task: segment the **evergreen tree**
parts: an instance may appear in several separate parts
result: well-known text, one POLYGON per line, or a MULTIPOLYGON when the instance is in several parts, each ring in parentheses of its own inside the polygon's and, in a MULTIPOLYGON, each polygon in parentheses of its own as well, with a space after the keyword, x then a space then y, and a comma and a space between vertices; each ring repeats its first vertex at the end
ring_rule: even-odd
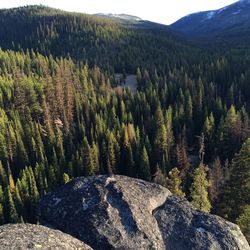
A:
POLYGON ((131 145, 128 134, 127 130, 124 126, 123 131, 123 141, 121 149, 121 153, 120 168, 121 173, 129 176, 134 177, 135 175, 134 162, 132 150, 131 145))
POLYGON ((0 202, 0 225, 4 224, 4 215, 3 206, 0 202))
POLYGON ((115 173, 116 171, 116 163, 115 146, 115 138, 112 132, 110 134, 109 132, 108 139, 108 146, 107 148, 108 152, 107 159, 108 157, 107 162, 109 163, 107 163, 109 171, 108 171, 111 175, 111 173, 115 173))
POLYGON ((180 177, 182 181, 183 185, 183 189, 187 194, 190 183, 190 175, 189 171, 191 166, 188 156, 186 148, 185 138, 182 138, 180 143, 176 145, 176 164, 178 167, 179 172, 180 170, 180 177))
POLYGON ((0 184, 0 203, 3 204, 4 204, 4 194, 2 186, 0 184))
POLYGON ((205 120, 204 126, 203 127, 204 141, 206 149, 206 158, 208 158, 212 156, 214 151, 214 137, 215 123, 213 113, 211 113, 209 117, 208 115, 205 120))
POLYGON ((91 160, 92 170, 90 170, 91 174, 95 174, 99 172, 99 151, 97 146, 94 142, 90 149, 90 156, 91 160))
POLYGON ((212 164, 209 170, 209 180, 210 184, 209 191, 209 197, 212 204, 216 204, 218 200, 220 193, 221 195, 222 188, 224 184, 225 180, 225 174, 224 172, 219 158, 217 157, 213 163, 212 164))
POLYGON ((157 164, 156 169, 157 169, 154 175, 153 176, 153 182, 163 186, 166 187, 167 187, 167 179, 162 172, 162 171, 157 164))
MULTIPOLYGON (((191 168, 197 164, 197 135, 201 135, 202 141, 199 154, 202 166, 203 161, 210 166, 209 177, 211 183, 209 194, 215 212, 219 211, 233 221, 241 215, 247 203, 248 181, 247 157, 237 157, 234 153, 239 152, 243 142, 250 136, 249 107, 249 87, 250 75, 247 71, 247 57, 235 51, 230 54, 221 56, 220 52, 196 54, 193 49, 191 58, 186 45, 184 51, 164 49, 169 36, 159 36, 148 32, 132 32, 117 24, 91 19, 86 22, 81 17, 81 31, 76 24, 74 15, 66 18, 61 15, 55 15, 57 20, 50 26, 47 14, 44 23, 39 26, 39 39, 34 39, 35 35, 25 34, 30 40, 21 42, 23 36, 11 36, 11 42, 15 38, 20 46, 13 45, 16 51, 0 51, 0 184, 4 190, 9 189, 20 219, 35 222, 36 218, 34 204, 38 198, 67 181, 66 172, 71 179, 77 176, 110 173, 122 174, 149 179, 152 174, 155 180, 166 187, 170 180, 174 190, 179 190, 179 176, 184 190, 188 197, 191 184, 191 168), (138 91, 112 86, 116 77, 112 72, 123 72, 124 75, 137 72, 138 91), (70 44, 73 48, 62 50, 69 52, 71 56, 82 55, 89 64, 76 63, 65 54, 60 60, 53 57, 49 48, 50 40, 55 44, 59 38, 63 41, 57 49, 53 48, 53 53, 59 55, 62 48, 70 44), (117 39, 117 34, 132 41, 134 46, 118 47, 106 56, 100 58, 100 51, 107 49, 107 44, 117 39), (46 57, 38 53, 17 51, 24 46, 28 48, 30 42, 36 51, 42 50, 46 57), (77 41, 81 34, 84 26, 84 44, 86 48, 78 49, 77 41), (63 36, 69 32, 77 31, 77 38, 67 43, 68 37, 63 36), (235 157, 231 168, 223 167, 217 160, 213 163, 217 156, 225 166, 235 157), (169 166, 176 166, 180 172, 174 170, 168 179, 165 175, 171 170, 169 166), (218 203, 220 198, 226 201, 222 210, 218 203), (89 33, 96 45, 89 45, 89 33), (126 53, 114 57, 117 49, 126 53), (230 171, 231 177, 222 193, 225 180, 229 178, 230 171), (61 28, 61 17, 66 27, 61 28), (43 39, 48 30, 50 35, 43 39), (45 39, 48 46, 44 46, 45 39), (158 59, 149 61, 153 57, 158 59)), ((38 8, 35 12, 27 10, 30 29, 22 30, 20 34, 32 29, 38 12, 41 18, 47 12, 38 8)), ((0 27, 7 31, 0 42, 4 48, 8 48, 8 36, 15 26, 10 29, 3 24, 9 15, 6 10, 6 18, 0 18, 0 27)), ((4 198, 3 205, 4 222, 8 222, 4 198)), ((21 11, 15 11, 14 15, 20 15, 21 11)))
POLYGON ((87 139, 86 136, 83 140, 83 162, 85 170, 85 174, 88 175, 93 175, 95 170, 94 169, 93 160, 92 162, 91 155, 91 150, 87 139))
POLYGON ((15 185, 11 172, 9 175, 9 188, 12 195, 15 191, 15 185))
POLYGON ((145 180, 150 181, 151 178, 150 173, 150 168, 148 154, 146 149, 145 146, 144 146, 140 155, 139 169, 138 176, 140 178, 145 180))
POLYGON ((155 118, 155 132, 154 143, 156 159, 156 163, 161 164, 162 167, 162 163, 163 155, 167 153, 167 132, 162 111, 160 107, 158 107, 156 111, 155 118))
POLYGON ((70 180, 69 175, 66 173, 64 173, 63 176, 63 183, 65 184, 69 182, 70 180))
POLYGON ((23 203, 21 199, 18 186, 16 186, 14 196, 14 202, 16 209, 17 212, 19 216, 23 214, 23 203))
POLYGON ((6 173, 5 168, 4 170, 1 160, 0 163, 0 184, 4 186, 6 186, 8 182, 6 173))
POLYGON ((0 186, 0 224, 1 226, 4 222, 4 213, 3 209, 4 199, 4 195, 3 190, 1 184, 0 186))
POLYGON ((225 187, 223 195, 221 200, 220 207, 220 214, 233 221, 235 221, 238 216, 243 213, 244 206, 249 205, 250 181, 250 138, 243 144, 239 153, 234 156, 232 163, 230 174, 230 178, 225 187))
POLYGON ((175 168, 171 170, 168 175, 169 177, 167 183, 168 183, 167 186, 168 188, 172 193, 182 197, 186 196, 185 195, 182 190, 181 184, 180 171, 176 168, 175 168))
POLYGON ((208 193, 209 183, 207 179, 207 171, 208 171, 207 167, 202 164, 197 168, 195 169, 194 174, 193 182, 191 187, 190 194, 192 202, 193 205, 198 209, 205 212, 209 212, 211 208, 211 205, 208 197, 208 193))
POLYGON ((0 160, 5 161, 8 159, 8 154, 6 141, 4 137, 5 136, 0 133, 0 160))
POLYGON ((11 223, 16 223, 20 222, 20 218, 19 220, 18 216, 14 202, 9 188, 8 186, 5 191, 5 202, 4 206, 5 216, 6 222, 11 223))
POLYGON ((248 242, 250 242, 250 205, 246 205, 243 209, 242 212, 236 220, 236 222, 240 227, 242 231, 248 242))

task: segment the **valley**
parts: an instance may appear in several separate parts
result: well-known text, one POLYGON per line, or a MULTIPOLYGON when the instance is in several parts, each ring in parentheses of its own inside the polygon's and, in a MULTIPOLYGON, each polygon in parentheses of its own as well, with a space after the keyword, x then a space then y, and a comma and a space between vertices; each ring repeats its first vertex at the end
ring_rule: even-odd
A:
MULTIPOLYGON (((107 178, 91 176, 112 176, 122 183, 129 178, 128 189, 134 178, 157 184, 140 184, 145 185, 161 185, 177 196, 175 206, 179 207, 182 199, 186 199, 203 214, 191 211, 203 218, 213 218, 216 228, 220 223, 211 214, 216 214, 238 225, 249 242, 250 190, 250 12, 250 1, 242 0, 221 9, 191 14, 170 25, 156 24, 133 15, 121 14, 85 14, 68 12, 40 5, 34 5, 0 10, 0 224, 17 223, 38 223, 37 204, 55 190, 66 187, 77 177, 87 177, 86 181, 107 178)), ((115 220, 125 225, 128 208, 117 190, 112 193, 109 185, 102 184, 111 194, 109 203, 114 211, 115 216, 120 205, 123 210, 115 220)), ((196 230, 190 227, 187 220, 185 225, 192 234, 203 235, 205 224, 196 230)), ((129 230, 137 232, 129 223, 128 229, 121 227, 121 231, 129 238, 129 230)), ((161 224, 167 210, 160 208, 163 213, 159 218, 161 224)), ((159 241, 161 246, 168 242, 167 238, 159 241)), ((151 213, 149 217, 154 226, 154 219, 151 213)), ((96 221, 91 219, 94 229, 96 221)), ((162 223, 160 230, 165 230, 162 223)), ((45 229, 40 228, 42 235, 45 229)))

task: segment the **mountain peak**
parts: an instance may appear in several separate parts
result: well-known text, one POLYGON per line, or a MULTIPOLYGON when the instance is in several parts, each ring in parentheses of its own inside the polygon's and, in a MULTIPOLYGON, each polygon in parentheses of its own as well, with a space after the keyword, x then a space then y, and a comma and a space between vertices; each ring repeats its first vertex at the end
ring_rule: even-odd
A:
MULTIPOLYGON (((249 16, 250 8, 250 0, 241 0, 232 4, 216 10, 201 12, 192 14, 179 20, 170 26, 173 28, 173 29, 183 33, 189 37, 201 39, 205 41, 211 40, 212 41, 218 40, 222 40, 227 43, 228 41, 232 42, 232 37, 236 44, 242 43, 242 37, 246 38, 250 40, 250 14, 249 16)), ((244 39, 244 43, 248 40, 244 39)))
POLYGON ((141 21, 143 20, 139 17, 127 14, 121 13, 122 14, 106 13, 97 13, 96 15, 104 17, 111 18, 120 19, 128 21, 141 21))

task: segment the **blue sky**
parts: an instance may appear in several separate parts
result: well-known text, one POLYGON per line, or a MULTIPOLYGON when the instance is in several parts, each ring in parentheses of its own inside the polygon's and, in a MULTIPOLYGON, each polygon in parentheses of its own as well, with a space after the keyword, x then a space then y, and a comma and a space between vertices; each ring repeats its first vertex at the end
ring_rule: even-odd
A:
POLYGON ((169 24, 186 15, 195 12, 206 10, 211 10, 220 8, 235 2, 238 0, 148 0, 144 1, 140 0, 72 0, 68 1, 64 0, 0 0, 0 8, 6 8, 22 6, 27 5, 37 4, 41 4, 69 11, 74 11, 92 14, 95 13, 112 13, 117 14, 124 13, 138 16, 146 20, 148 20, 166 24, 169 24))

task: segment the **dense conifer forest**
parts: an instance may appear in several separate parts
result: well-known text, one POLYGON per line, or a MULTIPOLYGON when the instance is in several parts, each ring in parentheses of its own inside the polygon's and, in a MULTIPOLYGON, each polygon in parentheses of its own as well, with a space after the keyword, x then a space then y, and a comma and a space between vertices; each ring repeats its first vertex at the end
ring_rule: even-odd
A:
POLYGON ((115 70, 121 72, 134 72, 139 65, 150 67, 157 66, 164 69, 169 62, 174 59, 180 61, 185 60, 176 56, 181 50, 184 55, 193 50, 185 44, 183 40, 168 28, 158 24, 152 24, 150 25, 146 22, 124 25, 108 19, 90 15, 64 12, 62 11, 41 6, 27 6, 27 7, 5 10, 0 10, 0 36, 5 38, 1 42, 1 48, 6 49, 21 50, 32 49, 43 54, 48 55, 68 57, 69 55, 77 60, 85 61, 92 66, 97 65, 109 70, 115 70))
POLYGON ((175 194, 186 197, 198 208, 204 211, 218 214, 240 225, 243 231, 247 233, 249 223, 250 163, 250 84, 249 52, 247 48, 211 51, 207 49, 195 48, 167 30, 148 28, 129 27, 103 18, 76 14, 70 14, 43 7, 29 7, 12 10, 0 10, 0 34, 7 34, 1 39, 0 62, 0 223, 19 222, 36 222, 36 202, 43 195, 77 176, 116 173, 159 183, 167 187, 175 194), (117 85, 114 73, 135 74, 137 81, 137 92, 117 85))

